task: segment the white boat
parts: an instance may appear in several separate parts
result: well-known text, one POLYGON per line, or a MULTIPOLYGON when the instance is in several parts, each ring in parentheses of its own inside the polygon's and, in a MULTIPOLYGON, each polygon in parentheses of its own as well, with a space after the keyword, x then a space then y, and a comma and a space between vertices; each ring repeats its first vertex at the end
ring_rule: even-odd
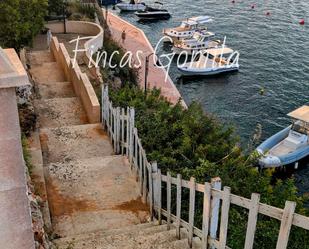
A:
POLYGON ((213 40, 215 34, 206 30, 197 30, 199 31, 195 31, 192 37, 178 41, 174 42, 174 44, 172 50, 177 55, 186 53, 187 55, 191 55, 201 50, 205 50, 205 49, 218 47, 221 43, 219 40, 213 40))
POLYGON ((256 150, 261 157, 259 160, 259 165, 263 168, 272 168, 279 167, 292 164, 296 164, 300 160, 309 155, 309 106, 305 105, 290 113, 288 115, 293 121, 292 125, 291 125, 277 133, 268 139, 258 146, 256 150))
POLYGON ((179 69, 183 75, 191 76, 196 75, 213 75, 228 72, 239 70, 239 66, 238 62, 239 58, 239 53, 227 47, 220 47, 218 48, 209 49, 202 51, 195 55, 195 57, 199 54, 199 58, 194 62, 194 57, 191 61, 178 66, 178 70, 179 69))
MULTIPOLYGON (((170 37, 171 38, 173 42, 192 37, 194 33, 195 32, 199 29, 203 29, 206 30, 207 28, 205 24, 213 21, 212 17, 206 16, 198 16, 196 17, 192 17, 185 20, 180 23, 182 24, 178 27, 165 29, 163 31, 164 36, 170 37)), ((165 42, 170 42, 170 39, 166 39, 165 42)))
POLYGON ((146 9, 146 4, 142 2, 136 0, 135 2, 135 0, 131 0, 130 3, 120 3, 116 4, 117 9, 118 8, 122 11, 137 11, 141 10, 142 11, 146 9))

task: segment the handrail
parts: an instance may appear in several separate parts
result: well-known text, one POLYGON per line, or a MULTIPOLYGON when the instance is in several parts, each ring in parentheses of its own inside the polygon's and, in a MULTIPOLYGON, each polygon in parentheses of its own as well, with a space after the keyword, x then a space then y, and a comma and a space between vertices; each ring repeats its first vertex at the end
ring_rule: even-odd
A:
POLYGON ((197 236, 202 240, 202 249, 213 248, 228 248, 226 244, 230 203, 249 210, 248 221, 245 243, 245 249, 252 249, 253 246, 258 214, 262 214, 269 217, 281 221, 280 229, 276 247, 276 249, 286 249, 292 225, 309 230, 309 217, 294 213, 296 205, 295 202, 286 201, 284 209, 277 208, 260 202, 260 195, 256 193, 252 193, 251 200, 246 198, 232 194, 229 187, 225 187, 221 190, 221 182, 220 178, 212 179, 212 182, 203 184, 196 183, 193 177, 189 181, 181 179, 181 175, 177 175, 177 178, 171 176, 169 172, 164 176, 158 168, 156 162, 150 163, 147 159, 146 153, 142 146, 142 142, 138 135, 138 131, 135 126, 135 122, 134 117, 135 113, 134 108, 126 108, 114 107, 109 98, 107 86, 102 87, 102 123, 112 141, 115 152, 127 156, 133 170, 137 175, 140 185, 140 189, 143 201, 149 203, 151 218, 152 220, 155 214, 161 225, 162 216, 166 217, 168 229, 174 221, 176 228, 176 236, 180 239, 180 227, 185 228, 188 233, 188 242, 191 247, 193 236, 197 236), (194 226, 195 202, 195 196, 196 192, 203 193, 203 219, 202 230, 194 226), (183 188, 190 189, 189 206, 189 221, 181 220, 181 206, 182 202, 181 193, 183 188), (171 214, 171 189, 174 184, 177 190, 176 207, 176 214, 171 214), (162 209, 162 183, 166 184, 166 209, 162 209))

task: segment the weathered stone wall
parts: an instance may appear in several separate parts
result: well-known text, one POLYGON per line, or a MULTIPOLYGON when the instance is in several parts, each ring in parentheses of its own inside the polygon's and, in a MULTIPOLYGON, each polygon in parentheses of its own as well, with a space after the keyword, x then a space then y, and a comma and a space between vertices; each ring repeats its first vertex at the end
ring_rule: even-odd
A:
POLYGON ((76 63, 73 67, 73 60, 71 60, 67 51, 65 47, 62 43, 59 43, 57 37, 52 37, 50 49, 54 56, 56 60, 62 67, 65 73, 67 80, 72 82, 76 95, 80 98, 87 114, 88 120, 91 123, 96 123, 100 122, 100 105, 98 99, 92 86, 86 74, 82 73, 78 65, 76 63))

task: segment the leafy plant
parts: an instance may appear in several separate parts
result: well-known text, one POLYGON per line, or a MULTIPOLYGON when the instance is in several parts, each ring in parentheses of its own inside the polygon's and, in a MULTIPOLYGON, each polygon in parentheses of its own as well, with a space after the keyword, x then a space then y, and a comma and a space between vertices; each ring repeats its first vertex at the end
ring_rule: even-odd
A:
MULTIPOLYGON (((114 105, 124 107, 130 106, 135 108, 136 114, 136 124, 144 148, 150 161, 157 161, 163 173, 170 170, 173 175, 180 173, 185 178, 195 177, 197 181, 202 183, 218 176, 222 179, 223 185, 230 186, 234 194, 250 198, 252 192, 261 193, 261 202, 283 208, 286 200, 295 201, 297 205, 297 213, 308 214, 308 210, 303 207, 304 199, 298 195, 293 178, 284 180, 275 179, 271 170, 258 171, 255 167, 255 158, 245 154, 239 144, 233 128, 224 126, 214 117, 205 113, 199 104, 193 103, 185 110, 180 104, 172 105, 161 96, 159 90, 155 89, 148 91, 146 97, 142 89, 128 84, 119 89, 112 89, 109 94, 114 105)), ((248 212, 242 208, 232 206, 229 217, 228 245, 234 248, 243 248, 246 231, 248 212)), ((273 248, 276 243, 279 231, 279 224, 276 220, 260 215, 255 240, 254 248, 273 248)), ((289 248, 309 248, 309 232, 293 227, 290 241, 289 248)), ((202 215, 202 196, 196 199, 197 205, 196 225, 201 227, 202 215)), ((188 210, 185 200, 182 205, 184 210, 188 210)), ((184 199, 188 198, 188 193, 183 195, 184 199)), ((182 216, 187 217, 186 211, 182 216)))
POLYGON ((34 37, 40 32, 44 25, 44 18, 47 12, 47 0, 43 0, 39 1, 35 0, 2 0, 0 3, 0 46, 7 47, 12 47, 18 50, 24 46, 31 45, 34 37))
POLYGON ((23 155, 26 166, 28 169, 30 175, 31 175, 33 168, 33 166, 31 162, 31 155, 29 151, 27 140, 26 136, 23 133, 22 135, 21 141, 22 143, 23 155))

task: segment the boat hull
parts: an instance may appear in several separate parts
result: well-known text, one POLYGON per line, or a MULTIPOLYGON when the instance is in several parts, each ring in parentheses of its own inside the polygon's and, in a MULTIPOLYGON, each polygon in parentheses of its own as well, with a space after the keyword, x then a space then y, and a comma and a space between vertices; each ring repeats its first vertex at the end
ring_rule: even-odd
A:
POLYGON ((167 12, 163 12, 151 13, 151 12, 149 13, 137 12, 135 13, 137 17, 141 20, 166 20, 170 18, 172 16, 167 12))
POLYGON ((309 156, 309 143, 305 146, 299 148, 292 152, 276 156, 269 153, 273 148, 285 139, 287 138, 291 129, 291 125, 266 140, 259 146, 258 146, 256 150, 261 157, 259 160, 259 165, 263 168, 274 168, 283 166, 291 164, 294 164, 300 160, 308 156, 309 156))
POLYGON ((218 68, 200 69, 190 69, 183 67, 178 67, 178 70, 185 76, 205 76, 216 75, 229 72, 238 71, 239 70, 239 66, 234 66, 236 67, 224 67, 218 68))

